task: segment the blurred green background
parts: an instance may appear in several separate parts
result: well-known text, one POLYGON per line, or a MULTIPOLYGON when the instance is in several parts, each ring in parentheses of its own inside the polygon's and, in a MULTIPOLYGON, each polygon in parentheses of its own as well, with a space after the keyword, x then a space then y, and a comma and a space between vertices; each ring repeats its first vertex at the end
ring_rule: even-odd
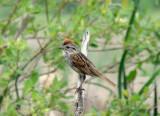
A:
POLYGON ((156 116, 160 115, 160 95, 158 91, 160 90, 159 84, 160 60, 159 62, 160 50, 160 0, 73 0, 0 0, 0 85, 0 115, 5 116, 19 116, 23 115, 28 116, 70 116, 74 115, 75 92, 77 79, 78 75, 66 64, 62 55, 62 51, 57 49, 63 42, 66 38, 74 40, 76 44, 80 49, 82 37, 85 35, 87 28, 90 32, 90 39, 89 44, 88 57, 102 73, 118 85, 116 89, 100 80, 102 79, 88 77, 85 84, 85 103, 84 116, 156 116))

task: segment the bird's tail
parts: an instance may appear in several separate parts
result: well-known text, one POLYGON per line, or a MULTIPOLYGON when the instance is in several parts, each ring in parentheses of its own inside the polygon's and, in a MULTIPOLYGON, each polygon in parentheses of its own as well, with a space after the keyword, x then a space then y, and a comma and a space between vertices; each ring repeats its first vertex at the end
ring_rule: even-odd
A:
POLYGON ((98 75, 97 76, 101 78, 113 86, 116 87, 117 85, 113 82, 104 76, 100 73, 98 71, 98 75))

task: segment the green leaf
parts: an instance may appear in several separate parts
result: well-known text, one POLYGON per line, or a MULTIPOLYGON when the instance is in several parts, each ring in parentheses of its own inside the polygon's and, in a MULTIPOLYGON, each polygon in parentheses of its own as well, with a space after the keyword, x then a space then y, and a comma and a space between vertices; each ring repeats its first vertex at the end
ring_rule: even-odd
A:
POLYGON ((33 14, 37 14, 41 12, 41 10, 39 6, 38 6, 34 7, 34 8, 32 12, 33 14))
POLYGON ((123 90, 123 92, 122 92, 124 96, 129 97, 129 91, 127 90, 123 90))
POLYGON ((36 101, 41 99, 43 97, 43 93, 33 90, 31 91, 31 95, 34 101, 36 102, 36 101))
POLYGON ((0 78, 0 88, 4 88, 8 83, 8 79, 2 78, 0 78))
POLYGON ((151 77, 144 85, 139 92, 140 95, 143 93, 144 89, 150 85, 150 83, 151 85, 153 81, 160 72, 160 69, 158 69, 151 77))
POLYGON ((107 0, 105 1, 106 5, 109 5, 110 4, 112 0, 107 0))
POLYGON ((46 62, 50 61, 50 57, 49 57, 45 55, 43 57, 44 62, 46 62))
POLYGON ((56 76, 53 81, 53 85, 57 85, 58 83, 58 78, 56 76))
POLYGON ((126 77, 128 83, 130 83, 135 79, 137 72, 135 68, 134 70, 130 71, 129 75, 127 76, 126 77))
POLYGON ((33 84, 35 84, 37 82, 39 75, 39 73, 37 72, 33 72, 29 78, 30 78, 33 84))
POLYGON ((121 100, 122 94, 122 87, 121 78, 123 70, 125 58, 128 52, 128 51, 125 50, 123 53, 123 55, 122 55, 119 67, 118 76, 118 89, 119 97, 121 100))
POLYGON ((148 93, 149 89, 150 88, 146 87, 143 89, 143 95, 146 95, 148 93))
POLYGON ((107 8, 105 7, 100 6, 102 7, 100 7, 102 14, 105 14, 107 12, 107 8))
POLYGON ((154 107, 155 105, 154 110, 154 116, 157 116, 158 112, 158 107, 157 109, 158 105, 158 97, 156 84, 155 82, 154 95, 154 107))
POLYGON ((9 48, 7 48, 6 47, 5 52, 8 57, 12 57, 13 55, 13 53, 11 49, 9 48))
POLYGON ((25 103, 25 101, 24 100, 20 100, 16 102, 18 103, 16 104, 23 105, 27 106, 29 104, 25 103))
POLYGON ((154 31, 155 36, 157 37, 160 42, 160 34, 156 31, 154 31))
POLYGON ((141 106, 148 96, 150 92, 148 92, 147 95, 143 96, 140 100, 139 104, 138 105, 131 115, 132 116, 137 116, 137 114, 141 106))
POLYGON ((24 94, 25 94, 31 90, 33 83, 31 80, 32 79, 29 79, 25 81, 23 90, 24 94))
POLYGON ((37 81, 39 76, 38 72, 33 72, 29 78, 27 78, 29 79, 25 81, 24 86, 24 94, 30 91, 31 89, 37 81))
POLYGON ((7 115, 10 116, 17 116, 17 113, 15 105, 11 104, 10 104, 7 109, 7 115))
POLYGON ((17 72, 17 74, 24 74, 24 70, 18 69, 17 72))
POLYGON ((131 96, 130 100, 132 103, 136 102, 140 100, 140 95, 138 94, 133 94, 135 95, 131 96))
POLYGON ((98 47, 98 45, 94 43, 90 43, 90 46, 96 48, 98 47))
POLYGON ((125 8, 128 4, 128 0, 122 0, 122 8, 125 8))

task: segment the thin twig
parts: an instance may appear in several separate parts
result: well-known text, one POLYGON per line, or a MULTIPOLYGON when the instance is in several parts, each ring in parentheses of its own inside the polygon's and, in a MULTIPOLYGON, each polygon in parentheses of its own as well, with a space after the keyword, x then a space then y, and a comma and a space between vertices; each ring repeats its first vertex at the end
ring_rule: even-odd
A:
POLYGON ((15 40, 17 39, 19 35, 21 35, 24 30, 26 27, 28 23, 29 18, 30 18, 28 14, 23 20, 22 24, 18 30, 14 37, 14 41, 15 40))
MULTIPOLYGON (((17 81, 18 82, 16 78, 15 83, 15 87, 17 99, 18 101, 20 97, 19 96, 18 85, 17 81)), ((17 70, 19 68, 18 64, 19 60, 19 55, 20 51, 18 49, 17 54, 17 62, 16 60, 17 64, 16 68, 17 66, 17 70)))
POLYGON ((89 52, 102 52, 107 51, 118 50, 125 49, 122 47, 117 47, 113 48, 104 49, 94 50, 89 50, 89 52))
POLYGON ((18 0, 13 10, 8 19, 6 24, 2 30, 1 33, 3 35, 7 28, 11 20, 17 9, 20 2, 20 0, 18 0))
POLYGON ((0 4, 0 7, 7 4, 8 3, 12 1, 10 0, 6 0, 8 1, 5 1, 0 4))
POLYGON ((47 22, 49 22, 49 18, 48 9, 48 0, 45 0, 45 10, 47 22))
POLYGON ((63 9, 67 4, 69 2, 64 1, 63 2, 60 7, 56 15, 53 16, 53 20, 55 17, 59 17, 63 9))

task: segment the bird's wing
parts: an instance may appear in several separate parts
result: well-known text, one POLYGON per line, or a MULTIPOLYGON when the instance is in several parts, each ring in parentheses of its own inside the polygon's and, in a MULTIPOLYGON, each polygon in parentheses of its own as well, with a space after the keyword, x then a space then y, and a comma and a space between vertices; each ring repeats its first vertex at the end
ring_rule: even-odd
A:
POLYGON ((79 69, 80 72, 81 70, 81 73, 92 76, 97 76, 103 79, 107 82, 114 86, 115 88, 116 84, 115 84, 110 80, 104 76, 98 71, 94 65, 85 55, 80 52, 79 53, 73 54, 71 56, 72 61, 72 65, 79 69))
POLYGON ((72 64, 74 66, 77 68, 83 73, 87 75, 95 76, 93 75, 95 75, 93 69, 92 71, 93 67, 95 70, 95 67, 91 61, 83 54, 80 52, 79 52, 75 54, 71 54, 72 64))

